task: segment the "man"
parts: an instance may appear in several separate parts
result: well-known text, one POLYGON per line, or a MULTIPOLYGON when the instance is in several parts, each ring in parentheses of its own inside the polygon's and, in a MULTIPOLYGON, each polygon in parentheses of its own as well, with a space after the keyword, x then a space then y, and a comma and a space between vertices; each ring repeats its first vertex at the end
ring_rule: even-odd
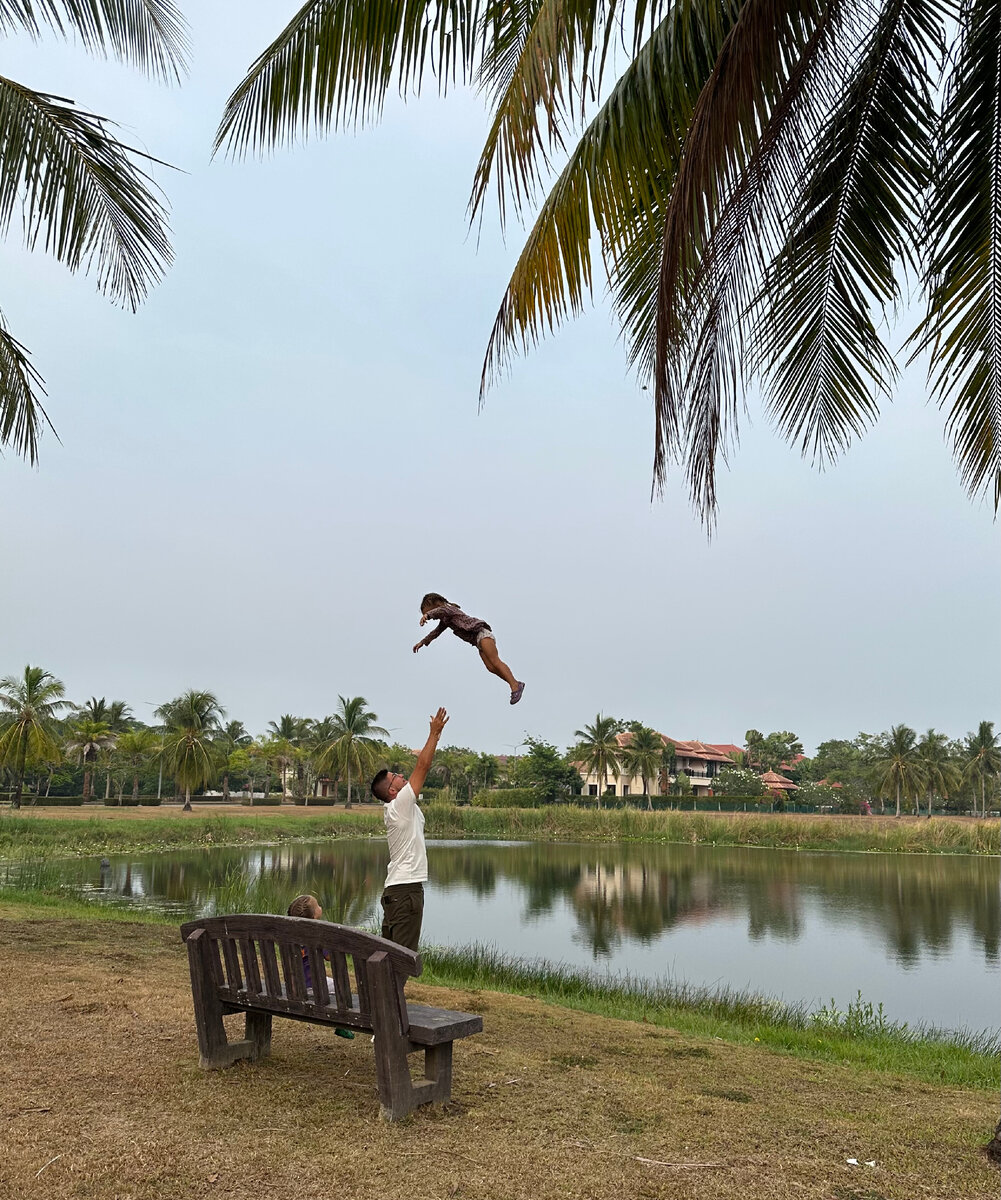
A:
POLYGON ((424 903, 424 884, 428 876, 424 831, 425 819, 417 801, 434 757, 438 742, 448 717, 444 708, 440 708, 430 722, 430 733, 408 782, 404 776, 384 769, 378 772, 371 783, 372 794, 384 803, 384 816, 390 855, 390 861, 381 902, 383 909, 382 936, 416 952, 420 938, 424 903))

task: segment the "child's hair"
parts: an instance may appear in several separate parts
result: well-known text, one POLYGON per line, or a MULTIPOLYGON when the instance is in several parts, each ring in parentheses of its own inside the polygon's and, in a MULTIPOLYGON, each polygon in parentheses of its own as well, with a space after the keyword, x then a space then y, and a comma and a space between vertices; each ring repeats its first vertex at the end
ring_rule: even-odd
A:
POLYGON ((422 614, 428 610, 442 605, 446 605, 452 603, 439 593, 428 593, 422 599, 420 607, 422 614))
POLYGON ((304 894, 296 897, 288 907, 288 916, 304 918, 312 918, 313 909, 317 902, 314 896, 304 894))

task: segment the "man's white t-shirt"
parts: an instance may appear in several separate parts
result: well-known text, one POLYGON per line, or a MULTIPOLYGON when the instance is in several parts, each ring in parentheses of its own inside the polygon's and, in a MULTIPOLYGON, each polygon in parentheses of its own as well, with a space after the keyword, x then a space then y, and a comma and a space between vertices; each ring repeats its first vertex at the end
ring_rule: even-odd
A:
POLYGON ((427 859, 424 833, 425 819, 409 781, 392 800, 384 804, 384 816, 390 855, 390 861, 385 883, 386 887, 408 883, 425 882, 428 877, 427 859))

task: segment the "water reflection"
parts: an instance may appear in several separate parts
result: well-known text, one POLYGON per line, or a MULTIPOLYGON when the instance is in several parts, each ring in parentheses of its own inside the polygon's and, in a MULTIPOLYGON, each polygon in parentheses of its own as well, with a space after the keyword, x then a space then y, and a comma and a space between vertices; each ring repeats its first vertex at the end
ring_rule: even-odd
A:
MULTIPOLYGON (((1001 943, 1001 891, 997 861, 955 856, 899 856, 832 854, 686 846, 459 843, 431 844, 427 934, 436 941, 492 940, 513 953, 538 952, 556 960, 570 960, 572 945, 590 962, 643 973, 659 972, 679 953, 688 978, 708 977, 775 990, 768 973, 778 969, 798 986, 797 974, 824 987, 824 959, 854 962, 876 950, 897 966, 898 976, 880 975, 880 985, 931 961, 950 971, 953 988, 972 972, 995 989, 1001 943)), ((247 849, 217 849, 45 865, 68 888, 113 902, 156 906, 182 916, 233 910, 282 911, 297 893, 317 894, 329 919, 359 926, 376 921, 387 852, 379 840, 247 849)), ((980 1024, 997 1025, 996 999, 982 1002, 991 1009, 980 1024)))

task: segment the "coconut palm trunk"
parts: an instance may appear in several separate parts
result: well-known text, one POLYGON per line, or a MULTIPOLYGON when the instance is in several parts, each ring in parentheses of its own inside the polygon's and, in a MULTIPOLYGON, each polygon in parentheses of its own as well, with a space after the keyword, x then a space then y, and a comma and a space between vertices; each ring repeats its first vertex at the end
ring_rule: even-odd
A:
POLYGON ((898 819, 901 815, 900 808, 900 782, 898 776, 895 789, 896 807, 895 815, 898 819))
POLYGON ((185 799, 182 807, 182 811, 188 812, 192 811, 191 798, 191 790, 189 785, 185 789, 185 799))
POLYGON ((132 794, 134 803, 138 804, 139 796, 139 775, 137 771, 133 777, 133 790, 132 794))

